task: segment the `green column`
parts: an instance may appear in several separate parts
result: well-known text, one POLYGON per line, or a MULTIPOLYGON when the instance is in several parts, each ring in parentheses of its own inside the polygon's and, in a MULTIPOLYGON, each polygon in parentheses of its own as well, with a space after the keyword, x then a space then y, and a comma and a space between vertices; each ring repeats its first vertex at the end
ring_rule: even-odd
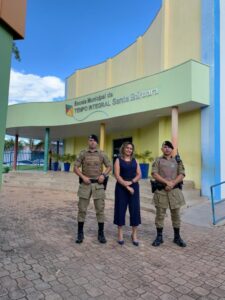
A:
POLYGON ((47 172, 48 168, 48 162, 49 146, 49 132, 50 132, 49 128, 46 128, 45 133, 45 143, 44 158, 44 172, 47 172))
POLYGON ((11 56, 13 37, 10 33, 6 31, 4 27, 0 24, 0 187, 1 189, 2 181, 3 160, 4 146, 5 133, 6 125, 6 121, 8 105, 9 82, 10 77, 11 57, 11 56))

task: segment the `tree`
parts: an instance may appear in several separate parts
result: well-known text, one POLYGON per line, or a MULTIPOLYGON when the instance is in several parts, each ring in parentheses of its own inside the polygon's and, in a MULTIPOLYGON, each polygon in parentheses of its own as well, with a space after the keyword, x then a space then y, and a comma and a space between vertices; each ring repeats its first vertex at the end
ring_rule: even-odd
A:
POLYGON ((39 141, 38 143, 34 145, 35 150, 38 151, 43 151, 44 147, 44 141, 39 141))
POLYGON ((12 52, 16 60, 21 61, 20 53, 18 48, 15 42, 13 42, 12 47, 12 52))
MULTIPOLYGON (((8 139, 10 140, 5 140, 4 147, 4 151, 12 151, 14 150, 15 140, 12 138, 8 139)), ((24 148, 24 143, 23 141, 19 141, 18 144, 18 149, 21 150, 24 148)))
POLYGON ((26 141, 25 144, 31 151, 43 151, 44 147, 44 142, 41 140, 29 139, 27 143, 26 141))
POLYGON ((14 149, 14 139, 12 138, 8 140, 5 140, 4 146, 4 150, 6 151, 10 151, 14 149))

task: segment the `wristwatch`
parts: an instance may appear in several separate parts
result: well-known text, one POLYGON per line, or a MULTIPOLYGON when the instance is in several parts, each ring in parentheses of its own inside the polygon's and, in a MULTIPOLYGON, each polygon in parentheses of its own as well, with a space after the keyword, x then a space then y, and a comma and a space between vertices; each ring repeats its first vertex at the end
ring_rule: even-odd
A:
POLYGON ((103 178, 106 178, 108 176, 104 173, 100 174, 105 177, 103 178))

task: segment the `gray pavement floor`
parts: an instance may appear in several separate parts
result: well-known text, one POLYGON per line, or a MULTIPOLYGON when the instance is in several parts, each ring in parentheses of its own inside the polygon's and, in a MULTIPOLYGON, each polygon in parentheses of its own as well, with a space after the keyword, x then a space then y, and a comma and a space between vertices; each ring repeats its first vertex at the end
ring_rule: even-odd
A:
MULTIPOLYGON (((154 213, 147 209, 142 209, 142 224, 139 228, 140 247, 133 246, 130 237, 131 231, 128 225, 124 228, 125 245, 121 246, 116 242, 116 228, 113 224, 113 199, 107 199, 105 211, 106 215, 105 232, 108 242, 104 245, 97 242, 97 224, 92 200, 89 207, 85 227, 85 240, 81 245, 75 244, 77 205, 77 195, 71 191, 43 189, 35 187, 23 187, 3 186, 0 196, 0 300, 16 299, 29 300, 47 299, 45 300, 72 299, 145 299, 149 300, 154 299, 168 300, 179 299, 183 300, 200 299, 225 299, 225 226, 203 226, 203 223, 195 224, 196 217, 190 221, 194 213, 201 215, 201 209, 192 207, 183 211, 182 236, 187 243, 187 248, 180 248, 173 243, 173 233, 169 217, 165 219, 164 242, 160 247, 152 247, 151 244, 155 236, 154 213)), ((197 205, 205 207, 210 203, 203 202, 197 205)))

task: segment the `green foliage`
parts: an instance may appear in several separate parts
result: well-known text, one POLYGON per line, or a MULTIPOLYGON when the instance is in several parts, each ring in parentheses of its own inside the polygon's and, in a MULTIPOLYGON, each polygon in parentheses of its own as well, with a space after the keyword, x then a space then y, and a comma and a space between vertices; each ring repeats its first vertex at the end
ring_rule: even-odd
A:
POLYGON ((76 160, 76 156, 74 153, 73 155, 68 153, 69 154, 63 154, 60 159, 62 162, 67 163, 72 163, 76 160))
MULTIPOLYGON (((13 151, 14 149, 15 140, 12 138, 11 139, 5 140, 4 147, 4 151, 13 151)), ((18 145, 19 150, 22 150, 24 148, 24 144, 21 140, 20 142, 19 140, 18 145)))
POLYGON ((3 169, 3 173, 8 173, 10 171, 10 167, 6 166, 4 166, 3 169))
POLYGON ((40 140, 30 139, 29 140, 25 142, 25 145, 32 151, 43 151, 44 149, 44 141, 40 140))
POLYGON ((62 158, 60 154, 56 153, 54 153, 54 152, 50 154, 51 157, 54 162, 62 161, 62 158))
POLYGON ((16 60, 21 61, 20 53, 18 48, 15 42, 13 42, 12 47, 12 52, 16 60))
POLYGON ((40 141, 36 144, 34 144, 34 150, 38 151, 42 151, 44 148, 44 141, 40 140, 42 141, 40 141))
POLYGON ((148 150, 144 150, 146 151, 139 153, 135 153, 135 158, 137 158, 142 163, 152 162, 155 159, 151 156, 152 152, 148 150))
POLYGON ((32 150, 30 151, 34 150, 35 146, 34 143, 34 139, 29 139, 28 142, 25 142, 26 146, 30 148, 28 149, 32 150))
POLYGON ((14 148, 14 139, 10 138, 12 139, 6 140, 5 141, 4 146, 4 150, 7 151, 13 150, 14 148))
POLYGON ((43 166, 33 165, 18 165, 17 167, 17 171, 32 170, 39 171, 43 171, 43 166))

